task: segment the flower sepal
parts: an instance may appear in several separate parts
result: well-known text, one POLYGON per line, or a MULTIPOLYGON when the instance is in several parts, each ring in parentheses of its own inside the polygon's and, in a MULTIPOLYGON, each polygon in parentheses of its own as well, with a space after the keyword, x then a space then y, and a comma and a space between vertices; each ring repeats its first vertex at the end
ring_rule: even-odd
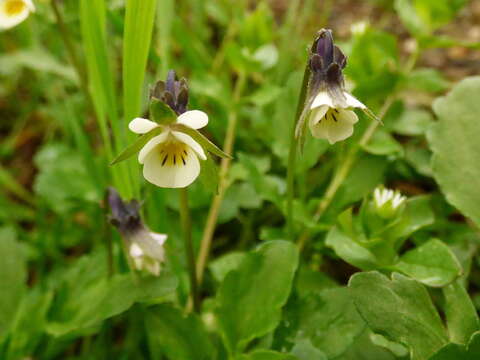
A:
POLYGON ((225 153, 207 138, 195 129, 183 124, 176 123, 171 126, 172 129, 186 134, 193 138, 197 142, 207 151, 221 158, 225 158, 232 159, 230 155, 225 153))
POLYGON ((137 138, 135 142, 123 150, 115 159, 111 161, 110 165, 114 165, 127 159, 138 153, 150 140, 156 136, 161 134, 164 130, 163 126, 159 126, 155 128, 137 138))
POLYGON ((151 119, 157 123, 163 125, 167 125, 175 122, 177 118, 177 115, 168 104, 156 98, 152 98, 150 103, 150 107, 149 107, 151 119))

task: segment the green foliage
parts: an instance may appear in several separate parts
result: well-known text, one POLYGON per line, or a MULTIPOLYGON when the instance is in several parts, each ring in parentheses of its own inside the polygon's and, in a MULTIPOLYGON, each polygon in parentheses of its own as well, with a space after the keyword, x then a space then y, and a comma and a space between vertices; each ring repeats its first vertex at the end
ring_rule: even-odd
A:
POLYGON ((244 259, 238 269, 230 272, 225 278, 218 292, 216 313, 223 338, 229 352, 235 354, 243 351, 250 341, 258 337, 262 336, 275 329, 280 320, 282 306, 286 303, 290 292, 293 278, 298 262, 298 253, 293 244, 285 241, 272 241, 264 244, 244 259), (262 303, 262 307, 257 307, 258 303, 262 303))
POLYGON ((124 32, 123 55, 123 88, 124 116, 127 122, 140 115, 142 102, 141 104, 144 87, 145 72, 155 18, 156 0, 137 1, 133 0, 127 0, 125 6, 125 19, 124 32))
POLYGON ((447 96, 437 99, 433 106, 435 112, 439 119, 438 123, 432 127, 428 137, 433 153, 433 169, 435 178, 438 182, 448 201, 476 223, 480 225, 480 201, 477 180, 480 176, 475 173, 479 170, 477 165, 480 154, 480 145, 476 140, 480 133, 480 127, 476 114, 480 113, 480 105, 475 95, 480 89, 480 78, 475 77, 461 81, 447 96))
POLYGON ((159 305, 149 309, 146 315, 146 327, 149 338, 149 344, 153 354, 165 354, 169 359, 188 360, 193 359, 208 360, 213 358, 213 347, 211 342, 200 319, 195 315, 184 316, 180 310, 168 305, 159 305))
POLYGON ((353 299, 362 317, 373 331, 384 335, 391 340, 409 346, 410 354, 412 360, 428 359, 431 355, 447 343, 448 339, 440 318, 425 288, 417 282, 394 272, 391 280, 377 272, 358 273, 350 279, 349 287, 352 291, 353 299))
POLYGON ((63 144, 56 144, 52 143, 43 147, 36 155, 34 160, 40 172, 35 181, 34 187, 37 194, 53 209, 59 213, 70 211, 77 207, 80 200, 85 203, 98 201, 102 196, 94 185, 86 169, 79 153, 68 147, 63 144))
POLYGON ((135 279, 129 274, 117 274, 110 278, 106 277, 106 270, 103 265, 106 254, 100 253, 99 255, 82 258, 64 275, 56 290, 58 295, 54 302, 55 312, 50 316, 47 331, 54 336, 60 336, 72 332, 97 326, 106 319, 124 312, 136 302, 143 301, 157 301, 175 290, 177 282, 174 276, 165 272, 158 278, 152 277, 139 279, 135 279), (89 276, 84 275, 85 271, 89 271, 89 276))
POLYGON ((22 24, 1 33, 0 40, 0 299, 0 360, 38 359, 273 360, 471 360, 480 358, 478 253, 480 214, 478 97, 480 78, 461 79, 477 72, 476 2, 465 0, 276 1, 182 0, 55 0, 34 2, 36 9, 22 24), (380 125, 359 110, 352 137, 333 146, 311 136, 307 126, 294 171, 293 228, 287 227, 287 171, 290 142, 307 56, 315 33, 321 28, 332 28, 336 44, 349 57, 344 71, 345 87, 383 121, 380 125), (188 189, 194 257, 202 257, 206 236, 212 233, 200 290, 199 312, 193 312, 177 192, 144 183, 134 154, 167 127, 190 135, 206 150, 207 160, 201 162, 200 178, 188 189), (145 228, 168 235, 161 273, 157 278, 133 269, 131 238, 137 217, 128 214, 118 232, 111 227, 104 194, 108 185, 117 188, 125 200, 138 199, 145 228), (178 115, 164 103, 148 98, 148 90, 171 69, 189 81, 188 108, 207 112, 210 124, 200 131, 175 123, 178 115), (389 218, 380 217, 372 201, 372 191, 383 184, 408 198, 389 218), (139 115, 161 125, 139 138, 128 129, 128 122, 139 115), (228 154, 214 144, 227 144, 228 154))
POLYGON ((4 258, 0 265, 0 276, 1 280, 0 291, 0 340, 9 329, 13 321, 20 302, 26 291, 26 267, 24 250, 15 237, 15 232, 10 228, 0 228, 0 251, 4 258))
POLYGON ((477 359, 480 355, 480 333, 475 333, 471 338, 467 346, 453 343, 447 345, 441 349, 428 360, 455 360, 459 359, 466 360, 473 360, 477 359))

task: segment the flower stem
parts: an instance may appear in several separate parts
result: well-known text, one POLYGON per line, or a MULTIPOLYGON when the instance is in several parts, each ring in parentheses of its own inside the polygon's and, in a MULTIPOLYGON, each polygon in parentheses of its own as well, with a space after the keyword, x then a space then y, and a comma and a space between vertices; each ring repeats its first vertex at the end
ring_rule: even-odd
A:
POLYGON ((187 263, 189 272, 190 284, 190 296, 193 301, 193 308, 195 312, 199 312, 200 308, 196 271, 195 264, 195 258, 193 245, 192 238, 192 227, 190 214, 188 200, 188 192, 187 188, 182 188, 179 190, 180 198, 180 213, 182 226, 184 234, 184 243, 187 263))
POLYGON ((293 202, 295 193, 295 189, 294 187, 295 183, 294 179, 296 162, 296 157, 298 141, 295 132, 296 126, 300 116, 302 114, 306 99, 309 78, 310 76, 310 69, 307 62, 303 77, 301 89, 297 104, 296 114, 291 129, 290 146, 289 151, 287 169, 287 227, 289 236, 293 239, 294 235, 293 216, 293 202))
MULTIPOLYGON (((327 189, 323 198, 319 204, 313 218, 314 222, 318 222, 330 205, 336 193, 348 174, 356 158, 359 149, 367 144, 373 135, 380 122, 374 121, 369 126, 364 133, 358 144, 352 147, 338 168, 327 189)), ((403 72, 405 75, 411 72, 415 66, 420 54, 420 50, 417 43, 415 43, 415 47, 403 67, 403 72)), ((395 99, 397 94, 395 92, 387 97, 378 115, 381 120, 384 117, 395 99)), ((310 232, 306 229, 300 236, 297 241, 298 247, 300 252, 302 251, 310 236, 310 232)))
MULTIPOLYGON (((214 197, 211 204, 204 229, 200 247, 200 251, 197 260, 196 268, 198 285, 202 283, 204 271, 207 263, 211 247, 211 244, 215 229, 219 211, 222 202, 228 185, 227 176, 231 161, 229 158, 223 158, 220 165, 218 192, 214 197)), ((245 74, 241 72, 238 75, 233 94, 233 100, 234 104, 233 109, 230 113, 228 118, 228 122, 223 151, 231 156, 234 145, 238 116, 237 106, 241 96, 246 80, 245 74)))
MULTIPOLYGON (((358 153, 359 149, 367 144, 373 135, 379 124, 377 121, 372 121, 362 136, 358 144, 354 145, 347 154, 343 161, 337 169, 326 191, 324 196, 320 202, 313 217, 313 222, 318 222, 328 208, 341 185, 349 173, 358 153)), ((393 102, 395 95, 390 95, 385 101, 378 115, 380 119, 383 118, 393 102)), ((300 235, 297 241, 299 250, 302 251, 310 236, 310 231, 306 230, 300 235)))

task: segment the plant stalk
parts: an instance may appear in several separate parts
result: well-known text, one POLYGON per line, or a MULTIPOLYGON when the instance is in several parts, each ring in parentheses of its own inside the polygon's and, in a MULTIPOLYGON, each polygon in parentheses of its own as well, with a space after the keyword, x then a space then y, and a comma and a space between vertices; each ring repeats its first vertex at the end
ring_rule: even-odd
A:
MULTIPOLYGON (((197 260, 196 268, 198 285, 202 283, 204 271, 207 263, 211 247, 212 240, 217 222, 219 210, 228 186, 228 181, 227 177, 231 162, 231 158, 223 158, 221 161, 219 175, 218 193, 214 197, 208 213, 207 218, 202 237, 199 254, 197 260)), ((241 96, 246 80, 244 73, 239 73, 237 78, 233 95, 233 101, 234 105, 232 110, 229 115, 227 128, 223 150, 227 154, 232 155, 234 144, 238 118, 237 106, 241 96)))
POLYGON ((195 312, 199 313, 200 307, 195 263, 194 251, 192 237, 192 226, 189 207, 188 200, 188 189, 186 188, 179 189, 180 201, 180 213, 182 226, 184 234, 184 243, 187 263, 189 272, 190 286, 190 297, 193 302, 193 308, 195 312))
POLYGON ((301 89, 297 104, 296 114, 291 129, 290 146, 289 151, 287 169, 287 227, 289 236, 293 240, 294 235, 293 212, 293 204, 295 193, 295 181, 294 181, 298 140, 295 133, 296 126, 299 119, 302 114, 305 105, 309 79, 310 77, 310 69, 307 61, 303 77, 301 89))
MULTIPOLYGON (((324 196, 320 202, 313 217, 313 222, 318 222, 330 205, 338 190, 348 175, 355 161, 359 149, 367 144, 373 135, 379 124, 377 121, 372 121, 362 136, 358 144, 354 145, 347 154, 343 161, 337 169, 326 191, 324 196)), ((378 115, 380 119, 383 118, 393 102, 395 97, 391 95, 385 101, 378 115)), ((305 230, 300 236, 297 241, 299 251, 302 251, 310 236, 310 231, 305 230)))

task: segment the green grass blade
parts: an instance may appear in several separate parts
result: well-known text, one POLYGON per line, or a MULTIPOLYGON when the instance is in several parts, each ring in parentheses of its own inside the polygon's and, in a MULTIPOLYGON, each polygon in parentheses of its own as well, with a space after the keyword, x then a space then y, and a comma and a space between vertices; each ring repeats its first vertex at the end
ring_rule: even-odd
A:
MULTIPOLYGON (((105 22, 106 16, 106 8, 104 0, 80 0, 80 21, 83 44, 86 58, 88 77, 89 89, 103 141, 106 148, 108 158, 113 158, 114 152, 121 148, 125 142, 125 131, 119 121, 113 75, 110 70, 106 38, 105 22), (115 143, 113 143, 108 132, 110 127, 113 129, 115 143)), ((129 197, 133 195, 128 169, 125 163, 120 166, 112 169, 113 182, 123 196, 129 197)))
POLYGON ((156 0, 126 0, 126 6, 124 36, 123 51, 123 91, 124 117, 128 121, 140 115, 145 72, 150 46, 155 16, 155 12, 156 0))

